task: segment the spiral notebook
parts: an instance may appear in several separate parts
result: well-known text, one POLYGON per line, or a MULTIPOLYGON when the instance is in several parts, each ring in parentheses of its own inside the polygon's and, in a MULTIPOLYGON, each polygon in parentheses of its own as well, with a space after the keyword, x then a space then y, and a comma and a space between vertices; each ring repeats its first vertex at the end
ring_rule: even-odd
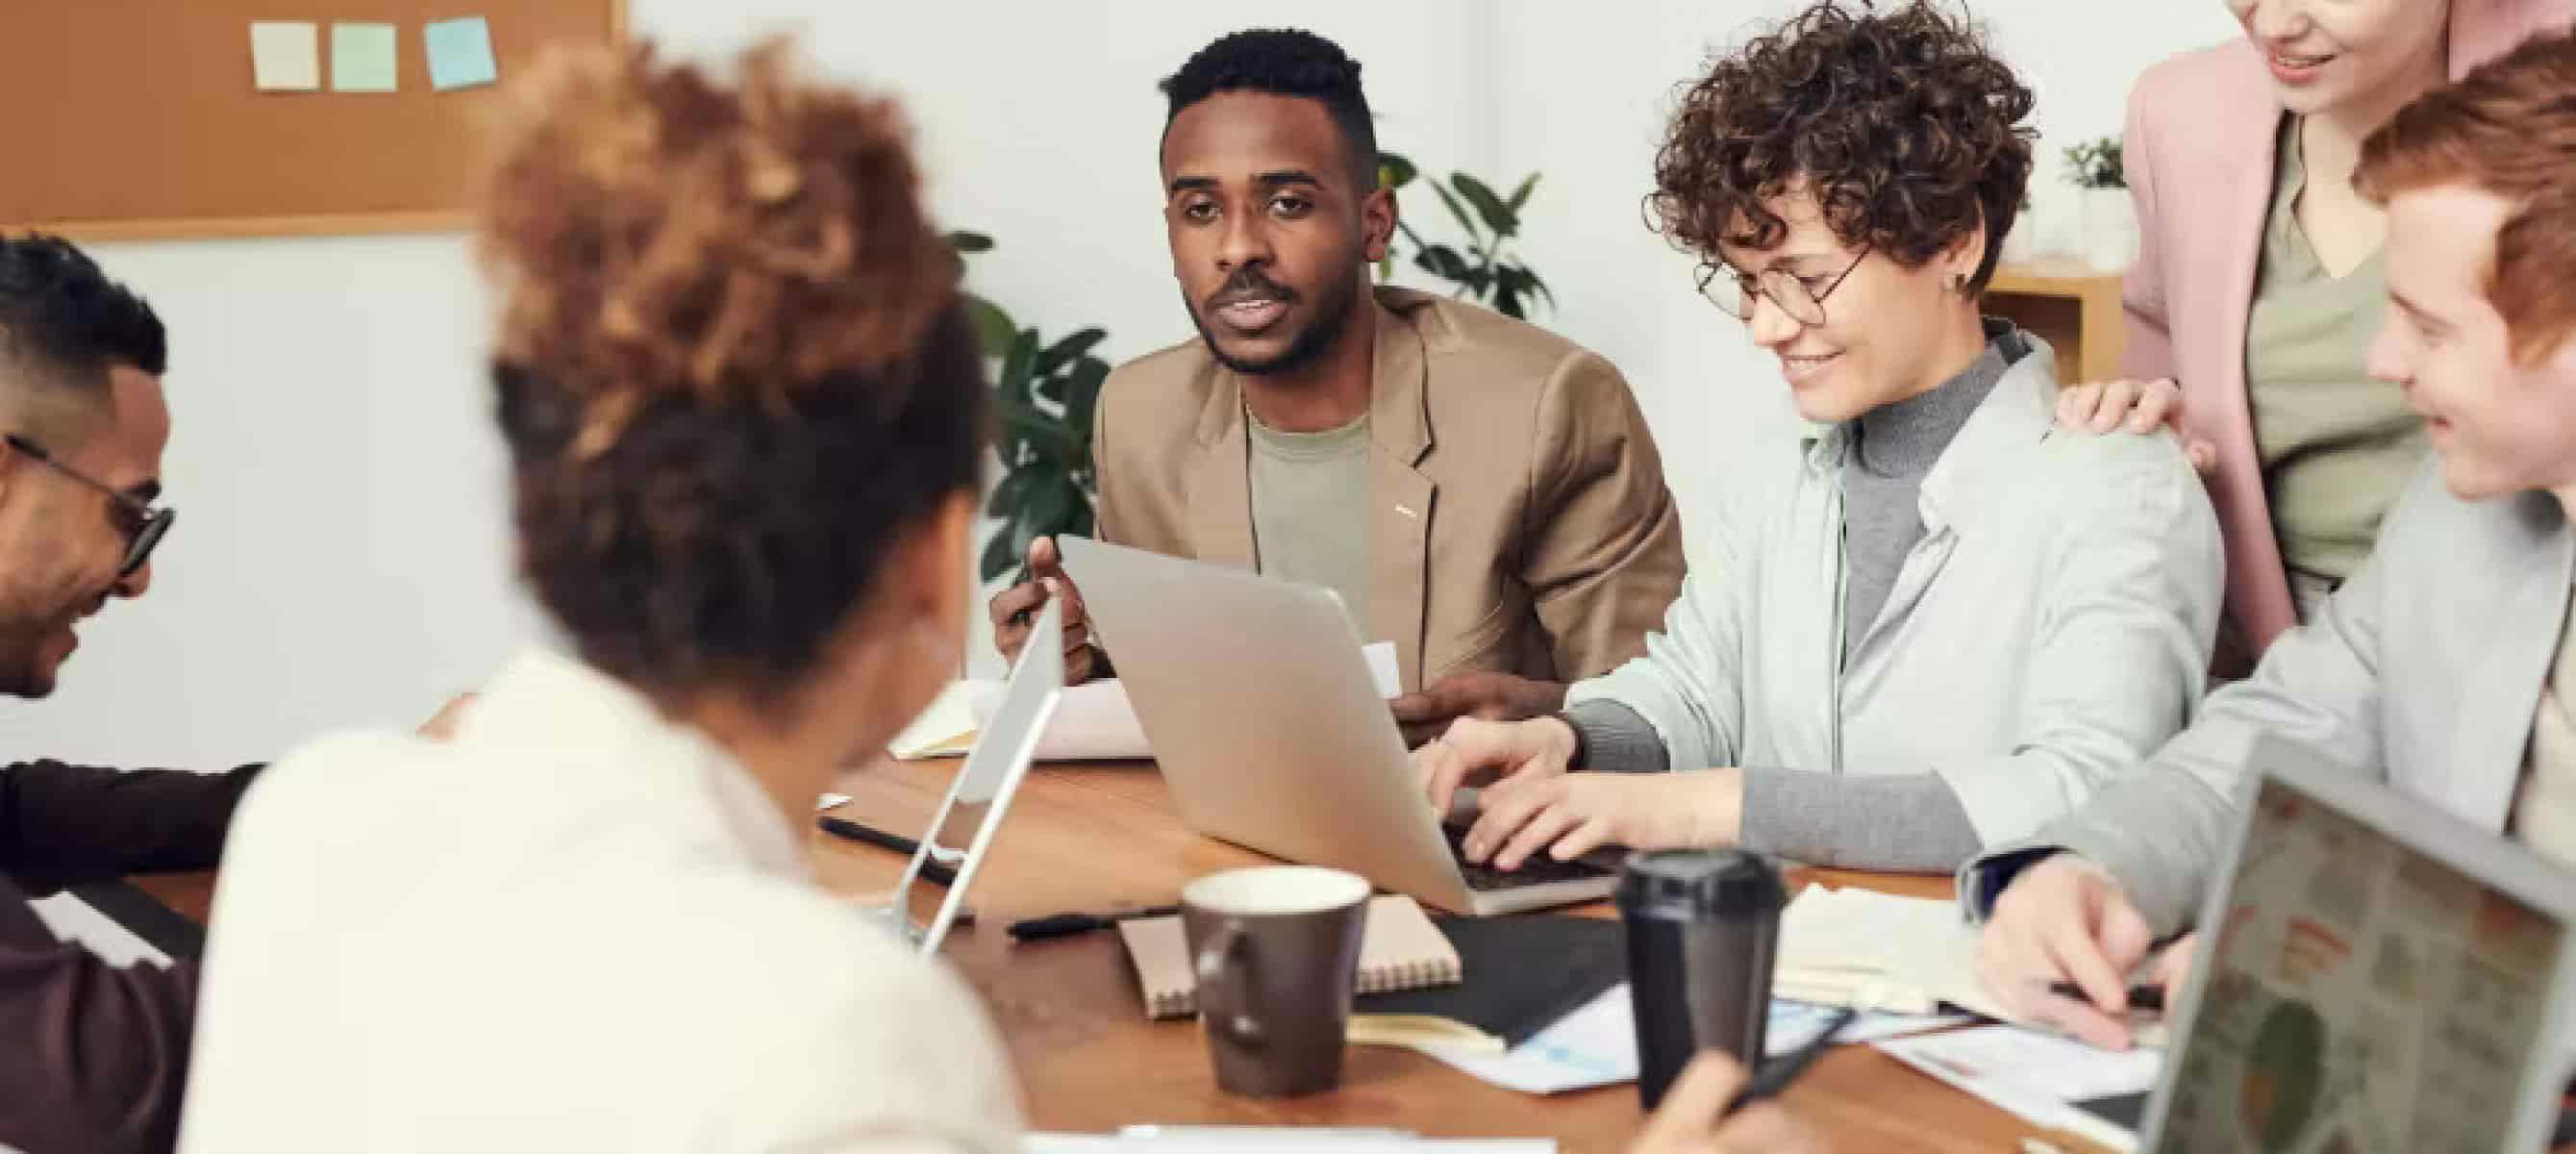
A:
MULTIPOLYGON (((1381 895, 1370 901, 1359 966, 1357 993, 1374 994, 1458 984, 1463 980, 1463 966, 1457 950, 1408 895, 1381 895)), ((1194 977, 1181 918, 1169 916, 1120 922, 1118 928, 1137 970, 1147 1014, 1156 1019, 1183 1017, 1195 1014, 1194 977)))

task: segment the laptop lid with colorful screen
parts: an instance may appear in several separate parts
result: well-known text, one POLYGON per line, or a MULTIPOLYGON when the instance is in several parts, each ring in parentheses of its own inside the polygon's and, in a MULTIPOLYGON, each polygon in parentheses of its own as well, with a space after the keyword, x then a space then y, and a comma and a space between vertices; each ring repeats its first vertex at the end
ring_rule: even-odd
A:
POLYGON ((2301 745, 2265 738, 2254 747, 2239 839, 2203 914, 2201 947, 2175 1023, 2175 1044, 2147 1113, 2144 1150, 2193 1152, 2270 1151, 2370 1154, 2541 1149, 2558 1119, 2561 1093, 2576 1058, 2576 1017, 2571 1017, 2571 923, 2576 923, 2576 876, 2427 802, 2357 776, 2301 745))

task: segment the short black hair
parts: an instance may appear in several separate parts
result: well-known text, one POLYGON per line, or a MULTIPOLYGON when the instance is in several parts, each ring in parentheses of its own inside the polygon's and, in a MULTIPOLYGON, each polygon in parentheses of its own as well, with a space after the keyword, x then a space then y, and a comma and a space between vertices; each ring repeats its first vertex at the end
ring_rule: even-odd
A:
POLYGON ((1354 176, 1364 191, 1375 188, 1379 161, 1371 112, 1360 82, 1361 66, 1332 41, 1304 29, 1248 29, 1226 35, 1203 47, 1158 86, 1170 101, 1164 132, 1183 110, 1222 92, 1249 91, 1321 101, 1345 139, 1354 176))
POLYGON ((163 325, 148 304, 125 286, 109 279, 90 257, 61 237, 32 233, 18 238, 0 237, 0 355, 25 370, 47 373, 68 386, 103 389, 106 371, 115 364, 129 365, 157 377, 166 371, 166 339, 163 325))

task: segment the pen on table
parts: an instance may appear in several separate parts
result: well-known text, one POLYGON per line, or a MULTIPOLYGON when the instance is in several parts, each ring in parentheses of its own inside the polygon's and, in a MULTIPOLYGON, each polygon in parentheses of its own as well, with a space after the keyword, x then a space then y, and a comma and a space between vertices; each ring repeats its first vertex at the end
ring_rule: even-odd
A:
POLYGON ((1105 913, 1067 912, 1013 922, 1006 932, 1016 941, 1036 941, 1077 935, 1111 927, 1122 921, 1140 918, 1176 915, 1180 910, 1176 904, 1105 913))
POLYGON ((1722 1113, 1721 1117, 1732 1115, 1746 1106, 1779 1096, 1832 1045, 1840 1032, 1858 1017, 1857 1009, 1845 1007, 1832 1017, 1815 1037, 1795 1051, 1760 1066, 1722 1113))
MULTIPOLYGON (((2160 986, 2131 986, 2127 992, 2127 1002, 2130 1009, 2152 1013, 2163 1013, 2166 1008, 2165 990, 2160 986)), ((2061 981, 2050 983, 2049 990, 2051 994, 2091 1004, 2091 999, 2076 983, 2061 981)))
MULTIPOLYGON (((825 832, 843 838, 908 854, 917 853, 922 847, 912 839, 878 830, 854 821, 826 815, 817 818, 817 826, 825 832)), ((923 863, 920 873, 922 879, 941 886, 952 885, 955 880, 954 870, 933 859, 923 863)))

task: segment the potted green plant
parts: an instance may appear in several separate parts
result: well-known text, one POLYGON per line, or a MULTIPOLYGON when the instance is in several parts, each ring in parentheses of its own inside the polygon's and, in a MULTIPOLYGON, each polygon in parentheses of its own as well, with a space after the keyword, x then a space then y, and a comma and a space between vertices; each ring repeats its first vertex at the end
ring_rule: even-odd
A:
MULTIPOLYGON (((1521 230, 1519 214, 1529 201, 1540 178, 1536 172, 1526 176, 1508 197, 1498 195, 1490 185, 1466 172, 1453 172, 1446 187, 1438 179, 1422 178, 1416 165, 1401 154, 1380 152, 1381 186, 1398 192, 1418 181, 1436 194, 1452 218, 1467 235, 1458 244, 1429 242, 1399 215, 1399 234, 1413 249, 1414 266, 1454 285, 1453 296, 1470 299, 1514 318, 1526 319, 1535 304, 1555 305, 1552 293, 1542 279, 1509 247, 1521 230)), ((1398 254, 1392 246, 1378 268, 1381 280, 1391 275, 1398 254)))
MULTIPOLYGON (((1103 328, 1087 327, 1055 340, 1044 339, 1037 328, 1020 326, 1000 307, 971 291, 963 294, 988 362, 994 366, 995 446, 1004 470, 984 509, 996 522, 978 565, 979 580, 988 582, 1023 567, 1030 542, 1040 536, 1092 534, 1098 484, 1092 454, 1093 413, 1110 365, 1092 352, 1108 336, 1103 328)), ((976 232, 955 232, 947 239, 960 256, 991 250, 992 239, 976 232)))

